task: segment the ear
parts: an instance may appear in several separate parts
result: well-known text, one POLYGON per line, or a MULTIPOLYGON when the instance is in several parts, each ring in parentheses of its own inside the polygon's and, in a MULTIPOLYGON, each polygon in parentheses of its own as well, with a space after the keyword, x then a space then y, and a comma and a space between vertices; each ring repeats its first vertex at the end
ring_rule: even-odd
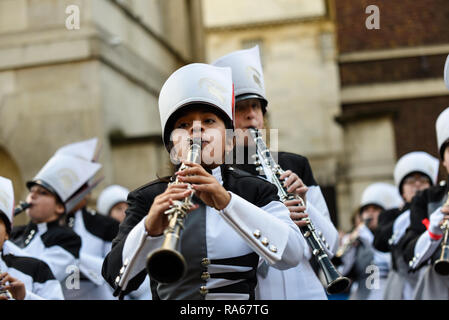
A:
POLYGON ((64 205, 58 202, 56 205, 56 212, 59 216, 60 215, 64 214, 65 210, 65 209, 64 205))

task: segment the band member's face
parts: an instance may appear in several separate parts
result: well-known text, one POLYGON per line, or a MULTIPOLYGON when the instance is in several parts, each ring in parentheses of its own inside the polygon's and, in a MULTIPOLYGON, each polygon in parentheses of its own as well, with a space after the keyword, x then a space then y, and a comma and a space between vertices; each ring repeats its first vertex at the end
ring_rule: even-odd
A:
POLYGON ((111 210, 110 211, 110 217, 111 217, 121 223, 125 218, 126 216, 125 211, 127 210, 128 206, 129 205, 125 202, 120 202, 113 206, 111 210))
POLYGON ((411 202, 412 198, 415 196, 416 192, 422 190, 426 189, 430 187, 430 181, 428 177, 427 176, 420 173, 414 173, 412 174, 407 176, 404 180, 402 186, 402 196, 406 202, 411 202))
POLYGON ((34 223, 50 222, 56 220, 60 215, 64 213, 64 206, 57 201, 56 196, 43 187, 38 185, 32 186, 28 195, 26 201, 32 205, 31 207, 26 210, 27 214, 34 223))
POLYGON ((232 150, 233 146, 233 141, 226 138, 226 129, 224 121, 220 117, 214 113, 201 108, 195 108, 186 113, 181 115, 176 121, 174 127, 171 137, 174 146, 170 156, 178 160, 186 158, 189 147, 188 139, 194 137, 201 137, 201 164, 205 167, 213 168, 225 162, 225 150, 232 150))
POLYGON ((264 121, 262 107, 260 100, 255 98, 240 101, 236 103, 235 114, 235 131, 237 139, 237 144, 241 145, 242 144, 247 145, 249 140, 246 131, 247 128, 253 127, 257 129, 263 129, 264 125, 264 121))
POLYGON ((0 221, 0 252, 2 248, 5 241, 9 238, 6 230, 6 226, 3 220, 1 218, 0 221))
POLYGON ((373 231, 377 228, 378 222, 378 217, 382 210, 381 208, 375 205, 367 205, 363 210, 361 214, 361 220, 365 222, 367 227, 372 231, 373 231))
POLYGON ((444 155, 443 161, 443 165, 446 169, 447 173, 449 173, 449 143, 446 147, 443 155, 444 155))

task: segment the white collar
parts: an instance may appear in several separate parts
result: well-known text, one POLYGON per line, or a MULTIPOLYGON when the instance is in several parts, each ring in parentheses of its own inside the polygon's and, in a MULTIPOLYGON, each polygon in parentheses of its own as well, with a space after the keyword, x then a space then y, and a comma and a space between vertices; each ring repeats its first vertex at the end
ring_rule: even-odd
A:
POLYGON ((47 226, 47 222, 43 222, 38 224, 37 225, 38 233, 42 233, 41 234, 46 232, 48 228, 47 226))

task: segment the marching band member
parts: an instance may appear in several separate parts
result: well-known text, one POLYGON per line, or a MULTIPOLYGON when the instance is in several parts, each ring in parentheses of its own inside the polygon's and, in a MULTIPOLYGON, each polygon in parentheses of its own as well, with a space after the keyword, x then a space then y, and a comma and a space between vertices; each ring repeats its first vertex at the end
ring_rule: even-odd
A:
POLYGON ((398 191, 396 187, 388 183, 379 182, 369 185, 363 192, 359 208, 359 214, 362 222, 358 225, 350 238, 350 243, 342 246, 345 248, 341 254, 337 254, 343 263, 340 267, 341 272, 354 280, 349 299, 354 300, 381 300, 390 266, 390 254, 378 251, 373 246, 374 234, 378 226, 378 217, 382 211, 401 207, 403 203, 398 191))
MULTIPOLYGON (((113 238, 117 235, 119 222, 112 218, 98 213, 94 210, 87 207, 89 192, 86 195, 73 210, 67 213, 65 220, 67 226, 80 236, 82 242, 79 261, 81 279, 79 290, 70 290, 64 289, 65 299, 98 300, 110 300, 114 299, 110 286, 106 283, 101 275, 101 270, 104 258, 111 248, 113 238)), ((101 167, 95 160, 100 156, 96 152, 98 138, 93 138, 88 140, 78 142, 66 145, 56 151, 55 155, 62 155, 73 156, 101 167)), ((89 179, 85 179, 83 184, 80 189, 89 187, 89 179)))
POLYGON ((438 159, 424 152, 411 152, 401 157, 396 164, 394 172, 394 180, 405 203, 401 209, 396 208, 382 212, 379 217, 378 227, 375 234, 374 241, 374 247, 378 250, 384 252, 391 252, 392 264, 385 287, 384 295, 384 299, 389 300, 410 300, 417 281, 417 273, 410 273, 408 265, 404 261, 401 248, 403 236, 410 223, 410 203, 417 192, 426 189, 437 182, 439 163, 438 159))
MULTIPOLYGON (((440 245, 443 232, 441 228, 443 221, 449 219, 449 206, 443 204, 447 201, 449 188, 447 182, 439 185, 433 186, 417 194, 412 202, 410 210, 410 226, 405 236, 404 243, 404 256, 406 261, 409 265, 411 271, 420 273, 420 277, 416 286, 414 294, 414 299, 449 299, 449 278, 438 274, 433 267, 433 263, 440 257, 441 249, 440 245)), ((444 167, 449 174, 449 108, 446 108, 439 116, 436 121, 436 129, 438 150, 444 167)))
POLYGON ((104 189, 100 194, 97 200, 97 212, 103 215, 108 216, 116 220, 120 223, 125 219, 126 215, 125 213, 128 206, 127 202, 126 202, 129 190, 119 185, 111 185, 104 189))
MULTIPOLYGON (((128 207, 127 198, 129 190, 119 185, 111 185, 104 189, 100 194, 97 200, 97 207, 98 213, 108 216, 112 217, 120 223, 125 219, 126 215, 126 211, 128 207)), ((126 296, 127 299, 138 300, 150 300, 152 299, 151 295, 149 277, 147 276, 144 281, 137 290, 132 292, 126 296)))
POLYGON ((84 183, 95 175, 101 166, 71 155, 55 154, 27 185, 29 192, 25 202, 32 204, 30 208, 25 210, 31 221, 27 225, 13 228, 12 241, 20 247, 29 255, 41 259, 47 263, 55 276, 62 284, 64 290, 69 288, 78 289, 76 276, 79 270, 78 262, 81 245, 81 238, 68 227, 62 225, 62 219, 65 212, 78 202, 79 190, 84 183))
MULTIPOLYGON (((0 281, 0 287, 10 292, 14 300, 40 300, 44 299, 63 300, 64 298, 60 284, 55 278, 52 272, 47 264, 41 260, 24 255, 20 255, 21 250, 15 246, 8 240, 11 233, 14 208, 14 195, 12 183, 9 179, 0 176, 0 281)), ((7 299, 5 296, 0 296, 0 300, 7 299)))
POLYGON ((179 183, 168 185, 166 179, 159 179, 131 192, 128 197, 129 206, 125 220, 120 226, 119 235, 114 241, 112 250, 106 258, 103 267, 103 274, 109 283, 125 294, 136 289, 146 276, 145 259, 148 253, 160 247, 164 238, 163 233, 168 223, 166 212, 174 201, 186 198, 192 191, 189 186, 195 191, 195 207, 185 218, 183 231, 179 240, 181 252, 187 263, 187 274, 179 281, 171 284, 155 283, 152 279, 153 299, 255 299, 256 270, 260 256, 275 268, 286 269, 296 266, 303 257, 305 242, 296 226, 290 219, 288 210, 279 200, 275 186, 266 181, 223 164, 226 153, 233 149, 233 140, 225 136, 226 129, 233 130, 233 90, 231 70, 203 64, 190 64, 179 69, 172 74, 162 87, 159 98, 159 107, 164 143, 173 156, 186 153, 184 139, 173 139, 172 133, 181 132, 188 138, 199 132, 201 136, 201 164, 186 162, 187 168, 177 173, 179 183))
MULTIPOLYGON (((265 91, 263 73, 258 46, 250 49, 235 51, 220 58, 211 64, 221 67, 231 67, 235 89, 236 108, 235 113, 235 124, 237 140, 236 153, 236 167, 255 175, 259 175, 254 164, 248 161, 251 152, 248 146, 248 136, 247 129, 251 127, 258 129, 264 129, 264 115, 266 114, 268 102, 265 91), (239 159, 240 155, 244 155, 244 159, 239 159), (243 160, 244 164, 238 161, 243 160)), ((285 205, 289 208, 291 219, 299 226, 305 225, 300 219, 308 216, 322 236, 321 243, 331 258, 338 245, 338 232, 331 221, 328 209, 321 191, 314 178, 308 159, 300 155, 284 152, 277 153, 278 163, 282 169, 287 170, 279 179, 284 180, 289 192, 297 194, 306 201, 307 210, 303 207, 298 206, 299 200, 286 201, 285 205)), ((273 268, 268 268, 266 264, 261 264, 259 269, 257 293, 259 299, 328 299, 323 286, 310 263, 307 261, 300 264, 294 269, 280 270, 273 268)), ((311 252, 307 246, 304 255, 310 260, 311 252)))

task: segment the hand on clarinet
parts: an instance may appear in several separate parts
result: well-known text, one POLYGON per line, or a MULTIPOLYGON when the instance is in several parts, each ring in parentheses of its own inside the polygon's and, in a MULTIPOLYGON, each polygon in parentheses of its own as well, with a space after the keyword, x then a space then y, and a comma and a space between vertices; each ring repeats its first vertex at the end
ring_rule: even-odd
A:
MULTIPOLYGON (((13 277, 6 272, 0 274, 0 287, 4 290, 6 290, 10 292, 12 296, 15 300, 24 300, 24 299, 26 295, 26 291, 25 286, 23 282, 13 277)), ((0 300, 7 300, 9 299, 5 296, 0 296, 0 300)))
POLYGON ((191 184, 197 197, 201 199, 205 204, 218 210, 224 209, 229 203, 231 199, 231 196, 227 190, 217 181, 215 177, 207 172, 201 165, 196 163, 186 162, 187 168, 182 171, 177 173, 179 181, 191 184))
POLYGON ((300 205, 302 200, 296 199, 292 200, 288 200, 284 202, 285 206, 289 209, 290 213, 290 217, 297 226, 300 227, 306 226, 308 222, 301 219, 306 218, 307 218, 308 214, 304 212, 306 208, 306 207, 300 205))
MULTIPOLYGON (((165 213, 173 204, 173 201, 178 200, 182 201, 184 199, 189 196, 192 190, 188 189, 188 184, 181 183, 169 185, 165 191, 161 195, 156 196, 150 209, 145 222, 145 226, 146 230, 150 236, 158 236, 162 235, 164 231, 167 227, 169 222, 168 217, 165 213)), ((198 204, 191 208, 191 211, 197 208, 198 204)))
POLYGON ((288 193, 292 193, 297 195, 299 196, 304 200, 304 204, 306 204, 306 194, 308 190, 308 188, 299 177, 298 175, 294 173, 290 170, 286 170, 280 177, 280 181, 284 181, 284 187, 286 187, 288 193))

